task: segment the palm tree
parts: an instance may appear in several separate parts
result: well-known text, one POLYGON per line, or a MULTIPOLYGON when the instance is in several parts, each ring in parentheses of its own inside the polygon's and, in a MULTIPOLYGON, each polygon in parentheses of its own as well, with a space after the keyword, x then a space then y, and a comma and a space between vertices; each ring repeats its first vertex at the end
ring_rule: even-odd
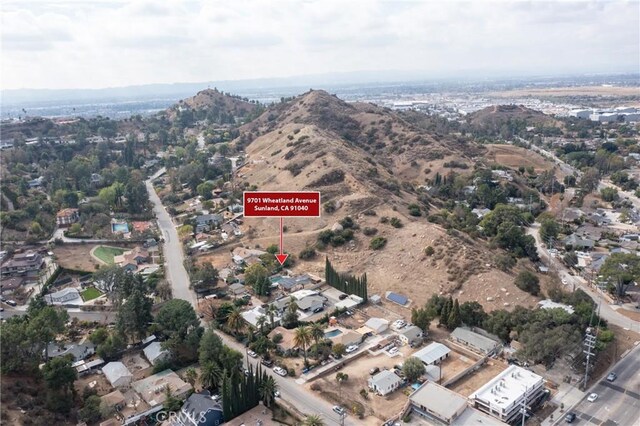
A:
POLYGON ((266 407, 271 407, 273 403, 275 398, 275 394, 278 389, 278 385, 275 380, 272 376, 267 376, 260 385, 259 391, 260 397, 264 403, 266 407))
POLYGON ((269 304, 271 305, 268 305, 266 312, 269 317, 271 329, 275 328, 274 327, 274 317, 277 311, 277 309, 273 304, 269 304))
POLYGON ((311 337, 308 326, 300 326, 295 329, 294 344, 303 348, 304 364, 307 365, 307 359, 306 348, 310 341, 311 337))
POLYGON ((336 380, 338 384, 339 388, 339 398, 342 399, 342 384, 347 381, 349 377, 347 373, 338 372, 336 375, 336 380))
POLYGON ((212 362, 207 362, 202 368, 200 377, 203 388, 211 390, 212 389, 217 389, 221 386, 223 372, 217 364, 212 362))
POLYGON ((325 423, 319 415, 310 415, 306 417, 302 424, 304 426, 325 426, 325 423))
POLYGON ((257 320, 257 325, 260 331, 260 333, 264 335, 264 327, 267 321, 267 317, 265 316, 260 316, 257 320))
POLYGON ((318 323, 313 323, 310 327, 310 334, 311 338, 315 341, 316 346, 318 346, 320 339, 322 339, 325 337, 323 324, 322 325, 318 323))
POLYGON ((299 308, 299 306, 296 301, 296 300, 292 295, 290 298, 290 301, 287 308, 290 313, 296 313, 299 308))
POLYGON ((227 325, 233 329, 235 333, 236 334, 237 334, 239 329, 242 324, 243 318, 241 315, 240 310, 236 307, 234 307, 229 314, 227 320, 227 325))
POLYGON ((198 374, 194 367, 189 367, 185 372, 185 378, 187 382, 191 384, 192 387, 194 387, 198 377, 198 374))

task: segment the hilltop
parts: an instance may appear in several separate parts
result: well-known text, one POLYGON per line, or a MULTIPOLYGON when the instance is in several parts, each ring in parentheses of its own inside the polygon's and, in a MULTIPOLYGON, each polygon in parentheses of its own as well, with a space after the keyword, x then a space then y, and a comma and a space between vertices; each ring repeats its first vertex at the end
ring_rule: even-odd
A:
POLYGON ((262 111, 262 107, 257 103, 251 102, 246 98, 219 91, 215 89, 210 89, 202 90, 192 97, 181 100, 176 104, 164 112, 170 121, 180 118, 186 126, 190 125, 193 120, 198 120, 209 119, 212 123, 225 124, 235 123, 237 119, 241 119, 249 117, 262 111))
POLYGON ((541 112, 519 105, 494 105, 472 113, 467 116, 467 122, 473 131, 477 133, 493 136, 500 136, 507 137, 523 131, 528 127, 545 128, 558 128, 562 125, 558 120, 541 112))
MULTIPOLYGON (((255 120, 240 128, 240 137, 234 142, 238 148, 244 147, 247 157, 246 165, 239 170, 237 177, 245 187, 253 186, 262 190, 321 190, 323 206, 322 217, 317 219, 286 219, 285 249, 297 255, 303 248, 315 245, 321 232, 325 235, 347 216, 355 222, 354 239, 343 244, 323 243, 314 261, 298 263, 300 270, 322 273, 325 254, 339 270, 368 274, 373 293, 394 290, 408 295, 418 307, 433 293, 452 294, 462 300, 479 300, 490 309, 518 304, 531 305, 535 298, 513 286, 513 276, 495 268, 495 258, 499 251, 490 249, 486 243, 428 221, 427 214, 438 210, 423 189, 437 174, 446 175, 454 170, 460 175, 470 174, 476 161, 481 160, 485 149, 467 137, 454 133, 445 134, 429 130, 388 109, 366 103, 347 103, 323 91, 312 91, 272 107, 255 120), (373 237, 385 237, 388 244, 381 250, 371 250, 370 244, 373 237), (424 254, 427 247, 434 248, 434 255, 424 254), (417 206, 420 216, 414 215, 417 206)), ((247 245, 264 247, 277 242, 278 222, 272 219, 247 219, 247 245)))

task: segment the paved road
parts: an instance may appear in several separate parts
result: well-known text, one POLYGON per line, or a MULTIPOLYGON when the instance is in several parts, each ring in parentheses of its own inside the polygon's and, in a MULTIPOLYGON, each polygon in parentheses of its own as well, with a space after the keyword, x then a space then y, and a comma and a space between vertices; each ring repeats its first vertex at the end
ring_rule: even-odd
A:
MULTIPOLYGON (((188 300, 197 310, 197 303, 196 298, 189 286, 189 278, 184 266, 182 248, 175 227, 168 213, 162 204, 151 183, 163 170, 150 178, 146 183, 150 199, 153 204, 158 224, 164 239, 165 270, 173 291, 173 298, 188 300)), ((329 425, 340 424, 338 415, 331 410, 333 406, 312 392, 295 383, 293 378, 285 378, 272 374, 276 379, 280 389, 282 399, 295 407, 300 411, 307 414, 320 414, 329 425)), ((245 354, 245 347, 223 333, 218 333, 224 343, 240 352, 245 354)), ((355 424, 348 416, 344 424, 349 425, 355 424)), ((255 366, 257 361, 249 358, 250 362, 255 366)), ((245 367, 247 362, 247 357, 245 356, 245 367)))
POLYGON ((579 404, 567 412, 574 412, 578 417, 574 423, 578 425, 603 425, 636 426, 640 425, 640 346, 637 346, 624 358, 615 365, 610 371, 614 371, 619 376, 612 384, 604 379, 592 387, 579 404), (588 402, 586 398, 592 392, 598 393, 598 399, 594 402, 588 402))
POLYGON ((195 295, 191 290, 189 285, 190 283, 188 274, 184 266, 184 256, 179 238, 174 224, 170 216, 165 208, 162 204, 152 184, 150 179, 145 182, 157 221, 160 230, 164 240, 163 251, 165 263, 165 269, 168 281, 171 285, 173 293, 173 298, 187 300, 195 307, 197 307, 195 295))
MULTIPOLYGON (((77 318, 82 321, 95 321, 100 323, 107 324, 115 322, 116 312, 92 312, 82 311, 78 309, 67 309, 70 318, 77 318)), ((12 308, 3 303, 2 305, 5 310, 0 315, 4 319, 6 319, 15 316, 26 314, 26 305, 21 309, 12 308)))
POLYGON ((595 302, 600 304, 600 310, 599 315, 610 323, 629 329, 640 332, 640 322, 635 321, 619 313, 609 305, 608 301, 601 296, 598 292, 589 287, 588 283, 581 277, 570 275, 568 270, 559 258, 552 257, 542 242, 539 233, 540 224, 536 222, 526 229, 527 234, 534 237, 539 256, 548 265, 553 267, 565 284, 565 290, 572 292, 576 288, 580 288, 592 297, 595 302))

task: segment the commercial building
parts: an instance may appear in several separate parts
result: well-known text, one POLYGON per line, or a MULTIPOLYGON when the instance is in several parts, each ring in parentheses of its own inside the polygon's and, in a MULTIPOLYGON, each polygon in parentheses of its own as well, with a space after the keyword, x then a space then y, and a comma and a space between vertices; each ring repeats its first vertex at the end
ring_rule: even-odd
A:
POLYGON ((542 396, 544 390, 543 379, 542 377, 526 369, 512 365, 469 396, 469 402, 476 408, 506 423, 510 423, 520 414, 520 410, 525 399, 528 406, 542 396))
POLYGON ((409 400, 411 404, 413 412, 423 417, 436 420, 449 425, 464 412, 467 407, 467 399, 462 396, 450 390, 431 381, 427 381, 409 396, 409 400))

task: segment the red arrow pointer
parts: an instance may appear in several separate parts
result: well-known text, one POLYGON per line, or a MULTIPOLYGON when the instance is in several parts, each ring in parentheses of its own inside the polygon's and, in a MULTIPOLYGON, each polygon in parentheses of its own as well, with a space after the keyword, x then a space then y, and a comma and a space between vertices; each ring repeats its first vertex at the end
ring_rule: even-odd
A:
POLYGON ((280 263, 282 267, 284 263, 285 262, 289 255, 283 253, 283 217, 280 217, 280 242, 279 249, 280 253, 276 255, 276 257, 279 263, 280 263))

